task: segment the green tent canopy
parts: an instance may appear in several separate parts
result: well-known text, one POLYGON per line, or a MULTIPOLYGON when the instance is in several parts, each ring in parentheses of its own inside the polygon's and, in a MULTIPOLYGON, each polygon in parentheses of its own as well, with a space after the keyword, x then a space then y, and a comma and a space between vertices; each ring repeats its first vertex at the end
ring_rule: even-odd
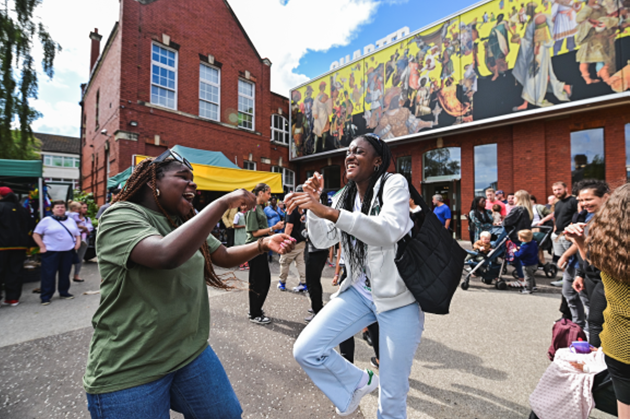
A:
POLYGON ((42 177, 42 160, 12 160, 0 159, 0 184, 2 184, 10 187, 17 193, 28 193, 30 184, 38 184, 38 179, 42 177))
POLYGON ((128 168, 122 172, 112 177, 107 180, 107 187, 108 189, 117 187, 119 185, 124 184, 129 177, 130 177, 134 167, 130 167, 128 168))

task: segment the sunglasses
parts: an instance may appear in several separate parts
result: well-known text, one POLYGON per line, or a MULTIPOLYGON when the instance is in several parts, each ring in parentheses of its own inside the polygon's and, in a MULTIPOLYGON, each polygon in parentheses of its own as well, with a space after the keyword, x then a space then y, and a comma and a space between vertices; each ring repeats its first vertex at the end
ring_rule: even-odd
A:
POLYGON ((380 143, 382 143, 383 140, 377 135, 372 133, 367 133, 362 135, 365 137, 368 137, 373 139, 379 142, 380 143))
POLYGON ((152 164, 158 164, 164 161, 169 158, 172 158, 177 161, 184 165, 193 172, 193 168, 191 164, 188 160, 177 153, 169 149, 168 149, 153 160, 152 164))

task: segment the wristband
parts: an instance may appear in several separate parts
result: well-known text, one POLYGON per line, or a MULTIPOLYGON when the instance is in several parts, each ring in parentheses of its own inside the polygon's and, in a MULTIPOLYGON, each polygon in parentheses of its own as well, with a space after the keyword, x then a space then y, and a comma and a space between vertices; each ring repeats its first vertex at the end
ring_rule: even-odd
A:
POLYGON ((259 255, 260 254, 266 253, 265 252, 262 246, 263 242, 263 240, 265 239, 261 238, 257 241, 259 255))

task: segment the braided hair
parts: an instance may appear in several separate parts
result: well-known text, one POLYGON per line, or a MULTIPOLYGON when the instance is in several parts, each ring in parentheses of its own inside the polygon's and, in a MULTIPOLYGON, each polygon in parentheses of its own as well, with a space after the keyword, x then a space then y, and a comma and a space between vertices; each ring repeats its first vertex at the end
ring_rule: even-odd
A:
MULTIPOLYGON (((167 170, 167 167, 175 163, 182 164, 174 159, 167 159, 157 164, 152 164, 154 159, 149 158, 144 160, 137 165, 120 193, 113 199, 112 203, 128 201, 130 202, 139 203, 141 196, 140 192, 146 186, 150 187, 154 199, 157 206, 173 228, 177 228, 181 224, 193 218, 195 214, 193 209, 181 220, 174 220, 164 209, 159 202, 157 192, 157 180, 162 178, 167 170)), ((228 290, 233 288, 220 278, 215 273, 212 263, 210 250, 206 241, 204 241, 200 249, 205 261, 204 272, 204 277, 207 284, 216 288, 228 290)))
MULTIPOLYGON (((363 139, 369 143, 381 158, 382 162, 380 166, 375 166, 375 169, 369 180, 368 186, 362 201, 361 210, 362 213, 368 215, 374 192, 374 187, 379 178, 381 178, 380 187, 380 191, 384 187, 385 179, 384 175, 387 171, 392 160, 392 154, 388 145, 377 136, 373 134, 365 134, 357 137, 353 140, 363 139)), ((346 263, 349 264, 353 273, 362 272, 363 268, 366 264, 367 249, 367 245, 360 240, 343 231, 341 234, 341 239, 344 249, 350 250, 345 256, 346 263)), ((352 180, 348 180, 347 184, 342 190, 336 206, 337 209, 344 209, 352 212, 358 191, 356 183, 352 180)), ((383 202, 378 204, 382 206, 383 202)))

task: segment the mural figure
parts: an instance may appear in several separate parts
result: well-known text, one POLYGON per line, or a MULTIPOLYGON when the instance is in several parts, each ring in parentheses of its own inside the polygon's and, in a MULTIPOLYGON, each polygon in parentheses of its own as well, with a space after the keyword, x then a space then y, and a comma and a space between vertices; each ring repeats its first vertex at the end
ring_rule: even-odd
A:
POLYGON ((553 40, 551 33, 553 26, 550 16, 540 13, 536 13, 537 3, 530 2, 527 6, 527 14, 530 18, 523 36, 520 42, 520 47, 515 65, 512 73, 515 78, 523 87, 521 96, 524 100, 523 104, 513 109, 515 111, 526 110, 528 103, 542 107, 553 105, 544 98, 547 92, 552 92, 559 101, 570 101, 571 87, 557 79, 553 70, 550 49, 553 45, 553 40))
POLYGON ((579 3, 574 3, 574 0, 555 0, 551 10, 551 14, 553 25, 554 51, 553 49, 554 56, 558 55, 566 38, 566 47, 569 51, 573 51, 575 48, 575 41, 574 37, 577 31, 576 13, 574 7, 580 7, 579 3))
POLYGON ((493 76, 492 81, 495 81, 499 76, 504 74, 508 69, 508 65, 506 58, 510 51, 508 34, 512 34, 507 22, 503 20, 505 15, 499 14, 497 18, 497 22, 491 31, 486 44, 486 49, 487 55, 486 60, 486 64, 489 69, 493 71, 493 76))
POLYGON ((431 114, 430 104, 431 100, 431 96, 433 92, 432 87, 427 76, 423 76, 420 80, 419 87, 416 92, 415 101, 416 107, 415 112, 415 116, 419 117, 431 114))
POLYGON ((370 104, 370 110, 365 112, 364 118, 366 119, 368 128, 371 129, 377 126, 383 111, 382 106, 383 86, 384 82, 383 77, 383 64, 379 64, 377 68, 370 67, 367 72, 368 85, 365 102, 370 104))
POLYGON ((619 0, 588 0, 576 18, 578 25, 576 41, 580 46, 575 59, 580 63, 579 69, 583 79, 588 84, 596 83, 600 80, 590 78, 590 66, 594 63, 597 77, 608 84, 610 75, 615 73, 615 48, 614 44, 617 32, 620 27, 620 19, 621 5, 619 0))
POLYGON ((329 116, 333 109, 333 100, 325 92, 326 86, 327 86, 326 82, 322 81, 319 86, 319 92, 313 104, 313 120, 314 118, 313 129, 314 139, 313 152, 316 153, 324 150, 326 138, 329 133, 330 125, 329 116))
POLYGON ((402 89, 399 87, 393 87, 387 93, 384 99, 384 103, 387 108, 374 132, 382 138, 387 139, 415 133, 424 128, 430 128, 438 124, 438 116, 442 110, 438 108, 434 109, 434 121, 424 121, 414 116, 408 108, 402 107, 404 100, 402 96, 402 89))

